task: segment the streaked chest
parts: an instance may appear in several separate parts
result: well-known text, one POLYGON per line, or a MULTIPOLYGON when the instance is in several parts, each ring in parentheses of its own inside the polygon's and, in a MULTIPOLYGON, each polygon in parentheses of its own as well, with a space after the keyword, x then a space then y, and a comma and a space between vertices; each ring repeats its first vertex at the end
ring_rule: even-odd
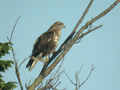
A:
POLYGON ((61 31, 57 31, 59 32, 54 32, 53 42, 54 41, 57 45, 58 43, 61 35, 61 31))

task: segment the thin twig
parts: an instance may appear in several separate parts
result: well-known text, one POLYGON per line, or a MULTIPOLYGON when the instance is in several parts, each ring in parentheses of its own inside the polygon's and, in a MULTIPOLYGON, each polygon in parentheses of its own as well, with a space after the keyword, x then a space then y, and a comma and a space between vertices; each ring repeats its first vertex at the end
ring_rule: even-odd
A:
MULTIPOLYGON (((75 43, 79 38, 80 35, 82 31, 84 31, 90 24, 86 23, 78 32, 77 34, 76 32, 76 34, 72 40, 68 40, 70 41, 68 43, 70 44, 66 44, 67 49, 63 50, 65 51, 61 53, 56 59, 53 63, 54 64, 51 64, 45 72, 46 74, 45 75, 46 77, 49 73, 50 75, 50 73, 56 66, 67 53, 70 49, 75 43)), ((116 2, 116 1, 111 5, 109 5, 111 6, 106 9, 107 11, 108 9, 110 11, 111 10, 112 10, 111 7, 113 8, 117 5, 115 2, 116 2), (114 7, 113 6, 114 3, 114 7), (110 9, 110 10, 109 9, 110 8, 110 9)), ((92 22, 91 25, 93 23, 96 21, 92 22)), ((105 15, 108 13, 103 14, 105 15)), ((102 16, 100 15, 97 16, 101 16, 99 18, 102 16)), ((103 12, 105 12, 104 10, 103 12)), ((98 20, 97 18, 96 20, 98 20)), ((91 21, 93 21, 92 19, 91 21)), ((101 14, 101 13, 100 12, 100 14, 101 14)), ((94 19, 94 18, 93 17, 93 19, 94 19)))
POLYGON ((112 4, 110 6, 97 16, 89 21, 83 26, 80 28, 80 29, 72 39, 71 41, 71 39, 67 41, 68 42, 64 44, 67 45, 67 49, 63 50, 63 52, 61 52, 59 56, 57 56, 54 62, 46 69, 45 68, 44 75, 42 73, 40 74, 39 75, 34 81, 28 88, 28 90, 33 90, 42 82, 44 78, 48 76, 56 66, 67 53, 72 47, 79 38, 79 37, 81 33, 82 32, 86 29, 87 29, 89 25, 90 25, 99 19, 104 16, 114 8, 119 2, 118 0, 117 0, 112 4))
POLYGON ((13 27, 9 40, 10 41, 12 41, 13 34, 15 30, 16 26, 18 22, 21 17, 22 16, 19 16, 16 21, 14 26, 13 27))
POLYGON ((79 76, 82 70, 83 65, 82 64, 79 71, 75 73, 75 80, 76 82, 75 86, 75 90, 78 90, 80 88, 78 86, 80 85, 80 81, 79 76))
POLYGON ((62 82, 58 82, 54 87, 55 88, 57 88, 61 83, 62 82))
POLYGON ((30 56, 28 56, 24 58, 20 63, 18 67, 20 68, 22 65, 30 56))
MULTIPOLYGON (((18 67, 18 66, 15 55, 14 49, 11 43, 11 48, 12 48, 11 52, 12 50, 12 55, 15 65, 15 71, 19 85, 20 85, 21 90, 23 90, 22 82, 20 77, 20 73, 18 67)), ((19 16, 16 21, 14 26, 13 27, 10 37, 9 39, 8 37, 9 42, 13 42, 12 41, 13 34, 16 28, 16 26, 21 16, 19 16)))
POLYGON ((84 26, 80 28, 78 33, 79 33, 83 32, 87 27, 88 29, 88 26, 92 24, 98 20, 102 17, 109 13, 119 2, 118 0, 117 0, 106 9, 98 15, 93 18, 87 22, 84 26))
POLYGON ((74 35, 77 30, 77 29, 82 22, 89 10, 94 0, 90 0, 90 1, 87 7, 78 21, 73 30, 63 43, 57 51, 58 52, 54 53, 52 57, 50 58, 49 62, 45 63, 45 64, 42 69, 41 74, 43 74, 45 70, 48 66, 59 53, 63 50, 64 46, 64 44, 66 44, 74 35))
POLYGON ((79 79, 77 71, 75 74, 75 82, 76 80, 75 90, 78 90, 78 83, 79 79))
POLYGON ((83 64, 82 64, 78 72, 79 76, 81 72, 82 72, 83 64))
MULTIPOLYGON (((81 34, 80 35, 78 40, 82 38, 92 32, 102 27, 104 25, 100 25, 95 27, 91 29, 90 29, 87 31, 81 34)), ((77 41, 77 43, 78 43, 78 42, 77 41)))
POLYGON ((79 86, 79 88, 85 84, 87 82, 95 68, 96 67, 91 66, 91 69, 87 77, 79 86))
POLYGON ((15 72, 20 86, 21 90, 23 90, 22 82, 20 77, 20 73, 18 67, 17 61, 16 61, 14 49, 12 47, 12 54, 15 65, 15 72))
POLYGON ((73 30, 73 32, 75 32, 84 19, 88 12, 90 8, 91 7, 94 0, 90 0, 89 4, 88 5, 80 18, 75 27, 73 30))
POLYGON ((76 86, 76 84, 68 75, 65 71, 63 71, 65 75, 67 78, 71 83, 72 84, 76 86))
MULTIPOLYGON (((75 82, 76 80, 75 90, 78 90, 79 87, 78 87, 80 84, 80 79, 79 78, 80 72, 76 72, 75 75, 75 82)), ((81 72, 82 68, 82 66, 80 69, 81 72)))
POLYGON ((63 59, 60 64, 55 73, 53 77, 54 79, 56 77, 62 67, 64 60, 65 59, 63 59))

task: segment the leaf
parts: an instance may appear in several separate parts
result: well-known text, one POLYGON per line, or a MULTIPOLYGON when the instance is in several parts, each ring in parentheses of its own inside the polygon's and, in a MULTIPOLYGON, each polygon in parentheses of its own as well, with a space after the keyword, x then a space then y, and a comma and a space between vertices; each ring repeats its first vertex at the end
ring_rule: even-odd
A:
POLYGON ((3 85, 5 86, 1 89, 4 90, 14 90, 12 89, 18 87, 16 86, 16 82, 9 82, 3 85))
POLYGON ((11 47, 11 43, 9 42, 1 43, 0 41, 0 59, 3 55, 4 56, 9 53, 9 52, 12 48, 11 47))
POLYGON ((13 61, 9 60, 0 60, 0 72, 5 72, 5 70, 7 70, 10 66, 11 68, 11 66, 13 63, 13 61))

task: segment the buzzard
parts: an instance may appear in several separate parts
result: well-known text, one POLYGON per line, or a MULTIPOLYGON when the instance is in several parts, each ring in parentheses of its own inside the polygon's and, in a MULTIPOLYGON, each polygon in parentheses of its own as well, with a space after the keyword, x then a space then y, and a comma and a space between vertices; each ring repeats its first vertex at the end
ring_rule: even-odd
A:
POLYGON ((32 70, 32 69, 35 65, 37 63, 38 59, 40 60, 44 57, 48 56, 53 53, 54 53, 56 48, 58 44, 59 39, 61 34, 61 30, 65 27, 64 23, 63 23, 59 21, 56 22, 48 29, 49 30, 43 33, 43 34, 39 36, 34 45, 32 52, 32 54, 28 63, 26 66, 28 68, 30 69, 28 70, 32 70))

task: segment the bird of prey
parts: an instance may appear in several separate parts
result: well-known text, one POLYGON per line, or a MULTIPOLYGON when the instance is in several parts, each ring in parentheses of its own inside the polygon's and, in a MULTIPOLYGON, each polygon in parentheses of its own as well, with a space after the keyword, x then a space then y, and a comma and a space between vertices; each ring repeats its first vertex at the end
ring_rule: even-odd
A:
POLYGON ((40 61, 41 59, 50 55, 54 53, 56 48, 58 44, 59 39, 61 35, 61 30, 65 27, 64 23, 63 23, 59 21, 55 22, 48 30, 48 31, 45 32, 41 35, 40 35, 36 41, 36 43, 34 45, 32 52, 32 54, 28 63, 26 66, 28 68, 30 69, 28 70, 32 70, 32 69, 35 65, 37 62, 37 61, 39 59, 40 61), (35 59, 37 58, 38 58, 38 59, 35 59))

